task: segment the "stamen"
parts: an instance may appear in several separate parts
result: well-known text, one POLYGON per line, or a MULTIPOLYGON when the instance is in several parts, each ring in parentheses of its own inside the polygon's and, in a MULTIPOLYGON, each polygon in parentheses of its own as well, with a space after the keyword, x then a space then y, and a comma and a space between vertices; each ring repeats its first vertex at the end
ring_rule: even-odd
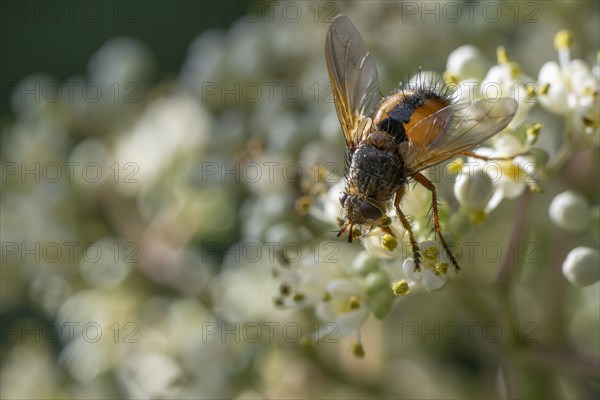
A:
POLYGON ((499 46, 496 52, 498 64, 506 64, 510 62, 511 61, 506 50, 504 46, 499 46))
POLYGON ((554 41, 554 45, 558 52, 559 63, 562 69, 566 69, 570 62, 570 48, 573 41, 571 32, 567 30, 560 30, 556 35, 554 41))

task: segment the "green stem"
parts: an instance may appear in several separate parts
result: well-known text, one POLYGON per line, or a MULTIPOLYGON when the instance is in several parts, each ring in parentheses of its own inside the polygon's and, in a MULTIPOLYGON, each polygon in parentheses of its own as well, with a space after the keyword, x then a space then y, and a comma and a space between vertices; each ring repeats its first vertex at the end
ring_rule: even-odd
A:
POLYGON ((513 267, 518 260, 517 259, 515 251, 519 246, 519 242, 523 234, 524 222, 526 218, 531 193, 529 189, 527 189, 519 198, 512 231, 508 244, 508 251, 504 259, 496 280, 496 284, 502 286, 507 285, 513 272, 513 267))

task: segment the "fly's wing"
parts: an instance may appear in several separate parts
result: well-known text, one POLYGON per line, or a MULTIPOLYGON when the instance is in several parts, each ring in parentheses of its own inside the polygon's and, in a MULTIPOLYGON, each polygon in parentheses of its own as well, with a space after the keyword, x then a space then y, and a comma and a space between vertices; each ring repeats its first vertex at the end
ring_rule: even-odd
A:
POLYGON ((517 110, 518 104, 513 98, 501 98, 493 102, 485 99, 478 100, 469 104, 461 104, 449 105, 425 118, 412 127, 407 134, 409 139, 406 147, 401 148, 405 165, 410 172, 414 173, 445 161, 462 152, 466 151, 490 138, 503 129, 509 124, 517 110))
POLYGON ((374 108, 381 98, 380 94, 377 69, 358 31, 349 19, 342 15, 338 15, 331 24, 327 33, 325 47, 326 60, 329 77, 333 92, 336 110, 343 130, 348 150, 351 154, 363 138, 363 132, 368 125, 364 119, 372 116, 374 108))

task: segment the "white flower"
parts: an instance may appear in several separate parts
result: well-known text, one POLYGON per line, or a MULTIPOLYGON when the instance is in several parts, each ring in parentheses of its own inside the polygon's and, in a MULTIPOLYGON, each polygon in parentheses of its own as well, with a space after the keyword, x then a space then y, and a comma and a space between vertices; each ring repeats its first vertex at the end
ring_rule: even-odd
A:
POLYGON ((69 342, 63 347, 58 360, 59 364, 65 368, 74 380, 81 383, 88 384, 97 379, 102 374, 108 371, 111 367, 110 363, 111 349, 80 337, 75 337, 75 339, 69 342))
POLYGON ((421 243, 420 248, 421 258, 419 271, 415 271, 415 266, 414 259, 409 258, 404 261, 402 269, 405 279, 408 284, 411 291, 423 289, 429 292, 441 289, 445 284, 448 272, 454 269, 444 250, 440 248, 436 242, 430 241, 421 243))
POLYGON ((344 273, 336 263, 324 263, 304 262, 300 267, 294 268, 292 272, 286 273, 284 272, 282 276, 284 282, 293 286, 293 293, 286 298, 282 298, 286 303, 284 304, 301 307, 306 306, 314 306, 327 297, 327 287, 328 283, 344 277, 344 273))
POLYGON ((206 141, 209 130, 210 118, 198 101, 189 95, 181 94, 158 99, 149 105, 145 113, 138 121, 132 131, 120 137, 115 150, 115 160, 118 166, 125 171, 116 180, 119 184, 119 189, 129 194, 135 194, 142 186, 154 183, 164 171, 171 162, 186 154, 196 154, 206 141), (126 180, 123 176, 130 177, 126 180))
POLYGON ((499 64, 491 68, 481 83, 481 96, 485 99, 493 99, 501 97, 509 97, 515 99, 519 104, 517 112, 508 127, 510 129, 514 128, 524 121, 529 111, 535 102, 532 96, 534 85, 534 79, 522 73, 519 65, 515 62, 509 60, 504 48, 498 48, 498 58, 499 64))
POLYGON ((549 212, 550 218, 556 225, 569 232, 577 233, 585 231, 588 225, 590 218, 590 211, 589 206, 585 198, 579 193, 572 191, 566 191, 555 196, 549 208, 549 212))
MULTIPOLYGON (((454 187, 454 192, 460 204, 466 208, 475 211, 481 211, 488 213, 496 207, 505 198, 512 199, 518 197, 528 185, 534 189, 537 184, 535 178, 536 166, 533 157, 520 155, 511 160, 497 160, 487 161, 469 157, 465 163, 454 187)), ((478 148, 475 153, 481 156, 492 158, 504 158, 522 154, 529 150, 529 146, 521 143, 512 135, 508 133, 504 133, 497 136, 493 148, 485 147, 478 148)))
POLYGON ((397 217, 392 216, 392 222, 388 228, 392 231, 393 236, 379 228, 374 229, 366 235, 362 236, 360 239, 363 246, 370 256, 381 259, 388 259, 388 260, 400 258, 404 256, 404 250, 410 246, 409 238, 397 217))
POLYGON ((132 266, 132 262, 126 262, 124 258, 117 256, 119 250, 126 246, 117 238, 111 237, 105 237, 89 245, 79 263, 79 270, 85 282, 90 286, 102 288, 111 288, 116 286, 125 280, 132 266))
POLYGON ((110 171, 115 165, 109 150, 105 143, 101 140, 88 138, 75 146, 71 151, 69 157, 69 161, 74 165, 78 165, 89 166, 87 165, 97 166, 97 168, 90 168, 89 173, 87 169, 82 168, 82 173, 74 174, 74 182, 86 189, 100 188, 105 182, 118 177, 118 174, 112 176, 108 173, 95 173, 96 170, 101 171, 110 171))
POLYGON ((272 270, 277 267, 277 262, 272 248, 259 242, 247 241, 241 241, 230 247, 226 252, 226 256, 223 262, 223 270, 211 280, 210 285, 214 313, 221 319, 232 323, 239 322, 269 320, 278 317, 279 311, 265 305, 272 304, 273 295, 277 291, 277 282, 271 278, 272 270))
POLYGON ((391 280, 388 273, 380 267, 378 259, 371 256, 365 251, 357 255, 350 250, 353 246, 340 240, 335 262, 326 258, 320 257, 320 262, 315 262, 316 249, 308 247, 301 250, 306 256, 297 264, 291 264, 275 270, 275 274, 281 283, 280 288, 280 295, 276 300, 277 305, 292 308, 313 308, 317 318, 323 322, 335 324, 338 335, 345 336, 353 332, 358 335, 361 326, 372 312, 376 318, 382 319, 389 314, 394 298, 391 288, 391 280))
POLYGON ((340 178, 338 182, 330 187, 327 191, 315 197, 314 201, 312 201, 308 212, 311 216, 336 227, 339 228, 339 220, 343 217, 342 212, 342 207, 339 200, 340 193, 344 190, 346 182, 340 178))
POLYGON ((479 49, 471 45, 463 45, 453 51, 448 57, 445 74, 446 80, 458 81, 462 81, 469 78, 474 78, 480 80, 485 76, 487 65, 487 61, 479 49))
POLYGON ((496 190, 493 183, 488 177, 483 168, 485 164, 477 160, 473 163, 474 168, 469 171, 465 168, 460 172, 454 186, 454 194, 461 206, 466 209, 476 213, 487 210, 492 208, 490 202, 496 190))
POLYGON ((179 392, 182 380, 183 372, 178 362, 172 357, 162 352, 141 352, 127 358, 124 363, 120 366, 118 375, 119 381, 123 386, 128 394, 130 398, 173 398, 179 392))
MULTIPOLYGON (((333 263, 315 263, 311 256, 303 259, 298 267, 293 266, 277 269, 276 274, 281 281, 280 294, 276 301, 279 305, 294 308, 302 308, 306 307, 314 309, 317 317, 323 322, 335 324, 337 332, 341 337, 353 332, 357 332, 372 311, 365 283, 365 276, 352 268, 345 269, 343 265, 351 265, 343 260, 333 263)), ((315 337, 319 337, 327 332, 317 332, 315 337)))
MULTIPOLYGON (((379 228, 375 228, 370 231, 364 230, 360 240, 368 254, 374 257, 384 259, 391 259, 396 258, 402 255, 402 247, 398 245, 398 240, 404 240, 404 229, 395 215, 395 211, 388 211, 388 215, 392 222, 389 227, 393 233, 393 236, 383 231, 379 228)), ((346 184, 345 180, 340 178, 338 182, 330 187, 326 192, 316 196, 311 203, 308 213, 312 216, 339 229, 339 223, 343 218, 343 210, 339 200, 340 193, 344 190, 346 184)))
POLYGON ((323 321, 330 321, 336 324, 340 335, 345 335, 358 329, 367 318, 370 313, 369 307, 365 304, 366 300, 366 295, 363 288, 355 282, 348 279, 336 279, 329 282, 326 288, 327 297, 316 305, 315 310, 317 316, 323 321))
POLYGON ((562 266, 562 272, 569 282, 575 286, 579 287, 583 287, 591 285, 600 280, 600 251, 592 248, 581 246, 583 247, 577 247, 570 251, 565 260, 562 266))
POLYGON ((218 100, 219 96, 209 96, 205 93, 208 88, 214 88, 219 72, 222 68, 223 63, 225 46, 224 41, 225 35, 220 30, 207 30, 199 36, 190 44, 187 57, 182 67, 179 80, 182 86, 192 90, 200 96, 204 96, 204 100, 218 100))
POLYGON ((108 87, 118 82, 122 84, 138 81, 148 78, 152 71, 154 66, 154 62, 153 57, 149 49, 143 44, 132 38, 124 37, 115 37, 105 43, 91 58, 88 65, 90 81, 100 85, 108 87))
POLYGON ((366 251, 362 251, 355 257, 352 264, 352 268, 353 272, 362 275, 367 275, 368 273, 376 271, 378 268, 378 263, 377 258, 370 256, 366 251))
POLYGON ((541 105, 551 112, 563 116, 568 117, 567 121, 571 129, 583 133, 597 142, 600 119, 600 109, 598 101, 599 81, 590 68, 584 61, 570 58, 570 51, 571 37, 569 31, 559 31, 555 38, 555 45, 558 51, 559 63, 551 61, 544 64, 538 73, 538 83, 540 90, 539 98, 541 105))
MULTIPOLYGON (((390 234, 378 228, 375 229, 368 234, 362 237, 361 240, 365 249, 371 256, 382 259, 396 259, 400 258, 404 259, 408 254, 412 254, 412 246, 410 243, 409 236, 403 226, 399 217, 395 209, 392 205, 388 211, 391 222, 389 228, 393 234, 390 234)), ((400 207, 401 211, 410 218, 411 227, 416 240, 425 240, 431 233, 430 225, 431 221, 429 213, 431 209, 431 194, 423 185, 409 185, 405 187, 406 193, 402 200, 400 207)))
MULTIPOLYGON (((55 118, 61 115, 57 106, 59 102, 51 100, 58 97, 60 88, 53 77, 45 74, 37 73, 28 76, 21 80, 10 94, 10 103, 12 111, 19 117, 12 129, 17 130, 25 130, 25 132, 13 139, 18 144, 28 139, 20 137, 21 135, 31 136, 35 134, 54 130, 57 126, 56 122, 60 122, 55 118), (39 127, 30 123, 38 121, 39 119, 41 123, 39 127)), ((58 141, 50 144, 55 146, 63 141, 58 141)), ((41 149, 35 148, 38 152, 41 149)))

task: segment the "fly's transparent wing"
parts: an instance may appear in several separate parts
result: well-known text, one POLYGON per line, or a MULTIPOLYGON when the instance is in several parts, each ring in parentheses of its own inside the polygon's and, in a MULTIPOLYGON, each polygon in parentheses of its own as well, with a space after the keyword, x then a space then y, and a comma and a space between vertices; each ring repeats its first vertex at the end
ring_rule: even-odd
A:
MULTIPOLYGON (((348 150, 352 153, 362 138, 362 129, 359 129, 359 124, 364 117, 371 117, 375 107, 381 98, 379 86, 377 68, 367 49, 361 36, 351 21, 343 15, 338 15, 331 24, 327 33, 325 47, 326 60, 329 77, 333 92, 335 105, 338 117, 342 126, 348 150)), ((363 122, 362 127, 366 126, 363 122)))
POLYGON ((480 144, 495 135, 508 125, 517 111, 518 104, 513 98, 501 98, 494 101, 482 99, 469 104, 461 104, 449 105, 425 118, 412 127, 407 133, 408 139, 408 144, 403 151, 403 156, 407 169, 412 173, 417 172, 445 161, 460 153, 480 144))

